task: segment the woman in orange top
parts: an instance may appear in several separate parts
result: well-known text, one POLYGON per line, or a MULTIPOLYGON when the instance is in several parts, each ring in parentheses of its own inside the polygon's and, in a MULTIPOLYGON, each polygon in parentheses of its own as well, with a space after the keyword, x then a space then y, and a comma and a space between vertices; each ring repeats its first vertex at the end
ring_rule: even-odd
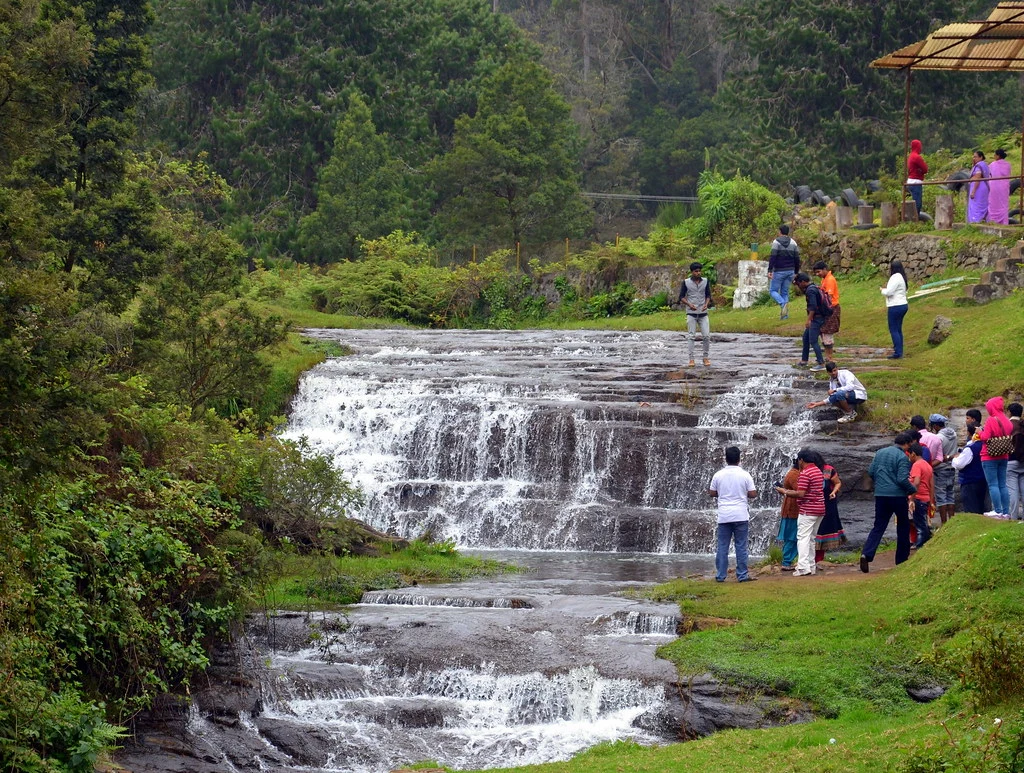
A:
POLYGON ((840 302, 837 281, 824 261, 817 261, 813 267, 814 272, 820 279, 820 291, 828 293, 833 311, 832 315, 825 320, 821 327, 821 338, 824 349, 825 360, 833 360, 834 335, 840 331, 840 302))

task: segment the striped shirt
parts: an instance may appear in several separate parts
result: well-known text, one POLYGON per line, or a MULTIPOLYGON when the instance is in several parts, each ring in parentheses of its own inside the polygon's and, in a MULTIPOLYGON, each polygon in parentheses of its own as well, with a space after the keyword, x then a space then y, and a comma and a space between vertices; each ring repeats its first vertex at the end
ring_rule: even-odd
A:
POLYGON ((800 500, 800 515, 805 516, 816 517, 825 515, 824 486, 824 480, 822 472, 814 464, 806 464, 799 477, 797 488, 806 491, 805 495, 800 500))

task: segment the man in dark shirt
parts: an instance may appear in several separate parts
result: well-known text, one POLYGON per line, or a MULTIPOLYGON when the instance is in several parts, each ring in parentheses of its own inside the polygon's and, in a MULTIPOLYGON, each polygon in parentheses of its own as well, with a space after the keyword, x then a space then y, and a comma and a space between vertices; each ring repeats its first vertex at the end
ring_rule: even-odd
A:
POLYGON ((798 273, 794 282, 806 297, 807 318, 803 335, 801 360, 795 367, 804 368, 808 366, 809 351, 813 347, 816 358, 816 365, 810 367, 811 371, 824 371, 824 359, 819 340, 821 327, 825 320, 825 315, 821 313, 822 303, 820 289, 812 283, 808 275, 804 273, 798 273))

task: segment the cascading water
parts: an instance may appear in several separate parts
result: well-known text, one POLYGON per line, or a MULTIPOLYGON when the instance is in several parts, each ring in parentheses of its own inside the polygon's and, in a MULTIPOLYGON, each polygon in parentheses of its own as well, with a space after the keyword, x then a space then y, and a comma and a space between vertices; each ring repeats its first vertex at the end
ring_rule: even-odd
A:
POLYGON ((684 553, 710 552, 713 546, 714 505, 706 496, 707 482, 722 463, 723 447, 734 442, 744 448, 743 462, 763 492, 763 512, 755 514, 752 540, 756 550, 765 546, 778 501, 769 485, 789 468, 788 461, 813 426, 808 412, 796 411, 781 425, 773 424, 773 415, 792 387, 793 376, 782 371, 740 376, 726 386, 702 380, 651 383, 652 366, 667 371, 682 356, 680 336, 665 333, 609 334, 605 332, 531 333, 388 331, 347 331, 333 334, 355 348, 353 355, 328 361, 304 376, 287 431, 289 437, 306 436, 316 450, 332 455, 365 491, 367 503, 356 515, 377 528, 411 538, 425 532, 455 541, 460 547, 684 553))
MULTIPOLYGON (((355 354, 326 362, 304 376, 286 433, 331 456, 364 491, 366 504, 356 515, 382 530, 413 538, 427 530, 464 548, 500 549, 531 572, 459 583, 369 593, 344 615, 281 614, 253 620, 244 648, 250 668, 228 682, 232 695, 197 693, 186 728, 188 759, 182 762, 167 743, 122 756, 149 771, 279 771, 381 773, 424 759, 456 768, 502 767, 559 760, 602 741, 668 742, 729 725, 728 698, 709 693, 707 715, 700 715, 698 687, 678 684, 674 668, 654 654, 681 626, 677 608, 624 594, 629 587, 706 570, 714 538, 715 510, 705 491, 727 445, 738 444, 762 494, 753 511, 752 543, 763 550, 774 528, 779 500, 769 488, 812 427, 809 412, 791 409, 805 400, 781 358, 779 340, 754 335, 714 341, 714 367, 669 376, 684 359, 685 337, 671 333, 549 332, 319 331, 354 348, 355 354)), ((749 702, 736 711, 737 722, 751 721, 749 702)))

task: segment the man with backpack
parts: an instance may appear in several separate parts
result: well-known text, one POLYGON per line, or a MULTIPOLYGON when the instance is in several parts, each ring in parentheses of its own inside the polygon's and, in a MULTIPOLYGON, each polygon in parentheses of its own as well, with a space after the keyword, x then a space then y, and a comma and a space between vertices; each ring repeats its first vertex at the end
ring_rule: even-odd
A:
POLYGON ((830 298, 815 285, 811 281, 808 275, 801 272, 796 277, 794 282, 806 298, 807 318, 803 335, 801 361, 794 366, 800 368, 808 368, 809 349, 813 348, 817 363, 809 368, 812 371, 818 372, 824 370, 824 359, 819 341, 821 327, 832 312, 830 298))

